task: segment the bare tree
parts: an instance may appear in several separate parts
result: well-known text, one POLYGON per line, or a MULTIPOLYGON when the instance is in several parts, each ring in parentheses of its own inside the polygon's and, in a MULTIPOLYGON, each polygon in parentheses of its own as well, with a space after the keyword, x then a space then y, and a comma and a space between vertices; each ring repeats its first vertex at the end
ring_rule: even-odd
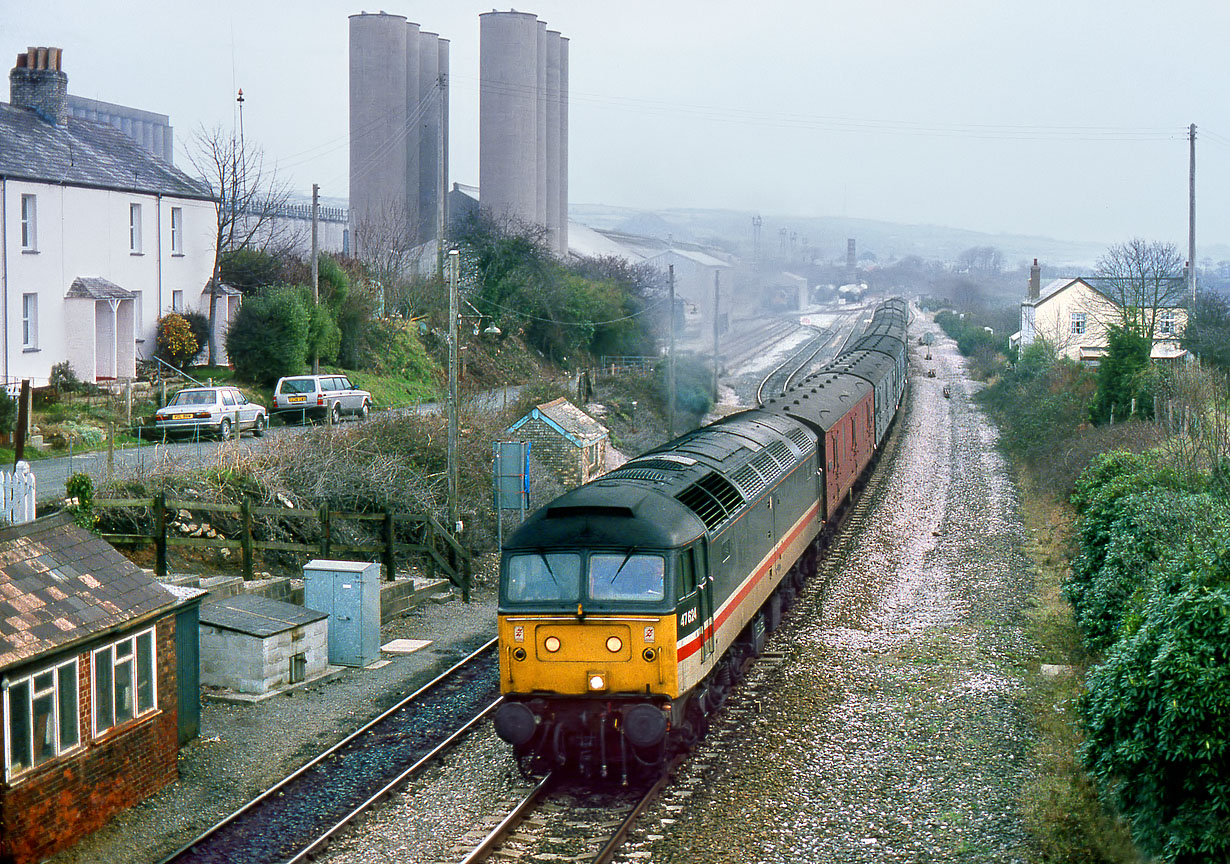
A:
POLYGON ((420 226, 412 220, 404 198, 389 197, 355 218, 353 231, 354 253, 369 275, 380 287, 384 315, 393 315, 401 285, 417 276, 421 257, 426 247, 416 242, 420 226))
POLYGON ((997 275, 1002 271, 1004 261, 1002 252, 998 248, 991 246, 980 246, 967 249, 960 254, 957 260, 957 266, 958 270, 969 273, 977 273, 997 275))
POLYGON ((217 126, 210 130, 201 127, 195 135, 188 154, 189 161, 214 198, 216 213, 216 225, 213 268, 209 286, 209 340, 208 363, 216 364, 216 312, 219 293, 222 256, 227 252, 245 248, 282 252, 291 244, 289 221, 276 218, 285 213, 290 193, 289 188, 277 178, 276 170, 265 170, 262 148, 249 144, 243 144, 231 133, 217 126))
POLYGON ((1153 341, 1162 312, 1184 307, 1186 295, 1186 284, 1183 274, 1184 259, 1173 244, 1135 238, 1128 242, 1110 247, 1096 264, 1094 285, 1115 303, 1116 324, 1139 332, 1153 341))

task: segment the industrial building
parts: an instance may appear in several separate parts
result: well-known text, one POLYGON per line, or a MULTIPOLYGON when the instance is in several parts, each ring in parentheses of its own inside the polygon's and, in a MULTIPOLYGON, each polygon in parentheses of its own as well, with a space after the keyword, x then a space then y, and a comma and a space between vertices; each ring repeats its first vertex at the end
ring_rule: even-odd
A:
POLYGON ((368 247, 417 246, 435 240, 446 220, 449 42, 401 16, 383 13, 360 13, 349 17, 350 191, 350 233, 354 255, 365 256, 368 247))
POLYGON ((568 40, 530 12, 492 12, 480 14, 480 202, 482 211, 498 221, 544 226, 550 247, 562 256, 568 252, 568 40))

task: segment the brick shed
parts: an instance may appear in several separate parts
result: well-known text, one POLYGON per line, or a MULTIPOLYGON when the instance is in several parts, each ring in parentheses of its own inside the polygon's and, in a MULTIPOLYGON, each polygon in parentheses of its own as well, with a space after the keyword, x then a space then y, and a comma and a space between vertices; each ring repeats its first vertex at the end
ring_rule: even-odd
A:
POLYGON ((328 669, 328 617, 325 613, 257 595, 244 594, 201 605, 200 614, 201 675, 203 684, 250 694, 264 694, 317 677, 328 669))
POLYGON ((531 454, 554 473, 568 487, 578 486, 603 473, 609 444, 609 433, 605 426, 562 397, 553 401, 537 406, 510 427, 506 433, 512 440, 531 441, 531 454))
POLYGON ((3 785, 0 789, 0 860, 15 863, 40 861, 102 826, 114 815, 177 779, 177 683, 176 615, 185 605, 200 602, 177 598, 104 541, 74 524, 67 513, 0 530, 0 685, 3 689, 3 785))

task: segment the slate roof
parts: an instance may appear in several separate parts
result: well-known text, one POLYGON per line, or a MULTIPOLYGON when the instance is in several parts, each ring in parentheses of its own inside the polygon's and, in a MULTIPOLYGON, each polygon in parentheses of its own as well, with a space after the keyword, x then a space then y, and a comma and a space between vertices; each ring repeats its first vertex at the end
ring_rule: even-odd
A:
POLYGON ((327 614, 296 605, 257 595, 243 594, 203 604, 200 608, 200 623, 259 637, 264 638, 327 618, 327 614))
POLYGON ((24 524, 0 529, 0 670, 71 644, 156 611, 176 606, 176 598, 102 539, 73 523, 70 513, 63 513, 24 524))
POLYGON ((178 169, 151 154, 119 130, 107 125, 71 117, 61 127, 46 121, 33 111, 0 102, 0 139, 5 143, 0 149, 0 175, 7 178, 208 200, 213 198, 203 185, 178 169))
POLYGON ((607 429, 583 411, 572 404, 563 396, 551 402, 541 404, 520 419, 509 428, 508 432, 515 432, 531 419, 541 419, 579 447, 610 435, 607 429))
POLYGON ((84 298, 97 300, 112 299, 134 299, 136 295, 132 292, 117 285, 101 277, 77 277, 73 281, 65 298, 84 298))

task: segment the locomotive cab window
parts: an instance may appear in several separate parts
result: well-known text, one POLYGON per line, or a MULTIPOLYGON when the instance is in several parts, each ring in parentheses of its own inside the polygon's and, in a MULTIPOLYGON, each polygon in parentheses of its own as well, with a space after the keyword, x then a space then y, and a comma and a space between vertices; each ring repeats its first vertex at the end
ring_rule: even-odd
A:
POLYGON ((593 553, 589 559, 588 597, 594 600, 659 601, 665 598, 665 559, 659 555, 623 553, 593 553))
POLYGON ((505 582, 506 600, 516 603, 550 602, 577 603, 580 598, 581 555, 575 553, 531 553, 511 555, 507 560, 505 582))
POLYGON ((697 578, 694 557, 695 551, 689 548, 682 551, 679 558, 679 591, 681 597, 689 595, 697 589, 697 578))

